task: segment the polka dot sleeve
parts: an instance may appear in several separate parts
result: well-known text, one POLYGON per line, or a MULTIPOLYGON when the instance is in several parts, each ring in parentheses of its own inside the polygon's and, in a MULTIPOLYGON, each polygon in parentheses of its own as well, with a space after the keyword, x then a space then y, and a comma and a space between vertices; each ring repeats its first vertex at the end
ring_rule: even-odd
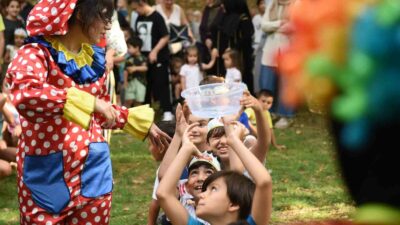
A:
MULTIPOLYGON (((127 108, 123 106, 113 105, 113 106, 117 111, 117 117, 111 129, 122 129, 133 136, 139 139, 145 139, 151 126, 154 121, 154 110, 147 105, 140 106, 127 109, 127 108)), ((98 124, 100 124, 102 128, 105 128, 104 125, 106 121, 104 117, 98 113, 94 113, 95 119, 98 124)), ((104 100, 109 101, 108 95, 100 95, 99 98, 104 100)), ((104 89, 101 93, 107 93, 106 88, 107 90, 106 82, 102 88, 104 89)))
POLYGON ((19 51, 9 66, 6 81, 10 87, 11 93, 10 97, 14 105, 22 116, 31 122, 39 123, 54 119, 63 114, 63 108, 66 101, 67 90, 58 88, 46 82, 46 80, 48 73, 48 64, 44 50, 34 43, 23 46, 19 51))

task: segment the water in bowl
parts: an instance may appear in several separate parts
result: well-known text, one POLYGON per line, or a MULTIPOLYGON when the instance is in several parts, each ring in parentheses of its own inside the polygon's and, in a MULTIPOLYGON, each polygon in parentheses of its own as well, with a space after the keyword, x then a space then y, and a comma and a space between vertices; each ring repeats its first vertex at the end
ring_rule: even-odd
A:
POLYGON ((213 107, 209 107, 197 110, 191 110, 192 114, 198 117, 203 118, 217 118, 238 113, 238 112, 240 109, 240 107, 232 106, 225 106, 223 107, 217 106, 213 107))

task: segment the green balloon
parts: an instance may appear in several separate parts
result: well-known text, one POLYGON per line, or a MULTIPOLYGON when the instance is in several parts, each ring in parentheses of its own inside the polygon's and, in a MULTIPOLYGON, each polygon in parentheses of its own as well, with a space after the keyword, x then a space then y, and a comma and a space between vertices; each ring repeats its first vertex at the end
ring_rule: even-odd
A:
POLYGON ((354 74, 352 74, 355 78, 357 83, 361 82, 364 83, 368 81, 372 76, 374 72, 375 68, 375 64, 373 60, 366 54, 361 52, 353 52, 350 54, 349 63, 350 71, 354 74))
POLYGON ((367 97, 366 92, 360 89, 355 89, 357 90, 352 90, 346 94, 339 97, 333 101, 332 107, 332 111, 334 115, 334 116, 343 121, 348 122, 359 118, 365 114, 367 107, 367 97))
POLYGON ((377 19, 380 24, 388 26, 394 25, 399 19, 400 21, 400 4, 398 0, 384 0, 378 5, 377 10, 377 19))
POLYGON ((306 63, 306 69, 312 77, 313 76, 323 76, 330 75, 335 73, 336 69, 335 65, 332 62, 327 56, 320 53, 310 56, 306 63))

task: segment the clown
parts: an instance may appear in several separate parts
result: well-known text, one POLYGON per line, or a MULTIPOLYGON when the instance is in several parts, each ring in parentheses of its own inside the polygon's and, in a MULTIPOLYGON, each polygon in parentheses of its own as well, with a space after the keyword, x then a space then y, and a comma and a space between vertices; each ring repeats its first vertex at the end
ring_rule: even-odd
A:
POLYGON ((101 134, 101 129, 115 129, 120 128, 138 138, 143 139, 149 134, 151 140, 160 144, 170 138, 153 124, 154 111, 147 106, 128 109, 110 104, 106 84, 108 73, 105 67, 105 50, 95 46, 110 27, 110 23, 113 10, 113 0, 43 0, 35 6, 28 17, 27 26, 28 38, 9 66, 6 80, 11 91, 10 98, 21 115, 22 134, 18 147, 17 160, 18 166, 17 177, 21 224, 109 224, 113 184, 111 163, 108 145, 101 134))

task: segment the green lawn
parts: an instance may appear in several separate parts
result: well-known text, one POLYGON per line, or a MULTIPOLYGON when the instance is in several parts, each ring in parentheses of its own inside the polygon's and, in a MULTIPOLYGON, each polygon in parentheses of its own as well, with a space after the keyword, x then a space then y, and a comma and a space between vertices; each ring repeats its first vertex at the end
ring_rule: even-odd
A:
MULTIPOLYGON (((321 116, 302 111, 298 114, 292 127, 284 131, 276 130, 278 142, 286 145, 288 149, 284 151, 279 151, 271 149, 267 164, 272 173, 274 187, 272 225, 290 221, 319 219, 324 218, 348 218, 355 209, 345 192, 336 165, 332 141, 321 116)), ((146 225, 148 204, 151 198, 152 187, 157 163, 153 161, 146 148, 146 143, 135 141, 125 134, 117 134, 112 137, 112 156, 114 171, 115 186, 114 191, 111 225, 146 225)), ((15 179, 15 175, 0 181, 0 224, 14 225, 18 224, 18 215, 15 179)))

